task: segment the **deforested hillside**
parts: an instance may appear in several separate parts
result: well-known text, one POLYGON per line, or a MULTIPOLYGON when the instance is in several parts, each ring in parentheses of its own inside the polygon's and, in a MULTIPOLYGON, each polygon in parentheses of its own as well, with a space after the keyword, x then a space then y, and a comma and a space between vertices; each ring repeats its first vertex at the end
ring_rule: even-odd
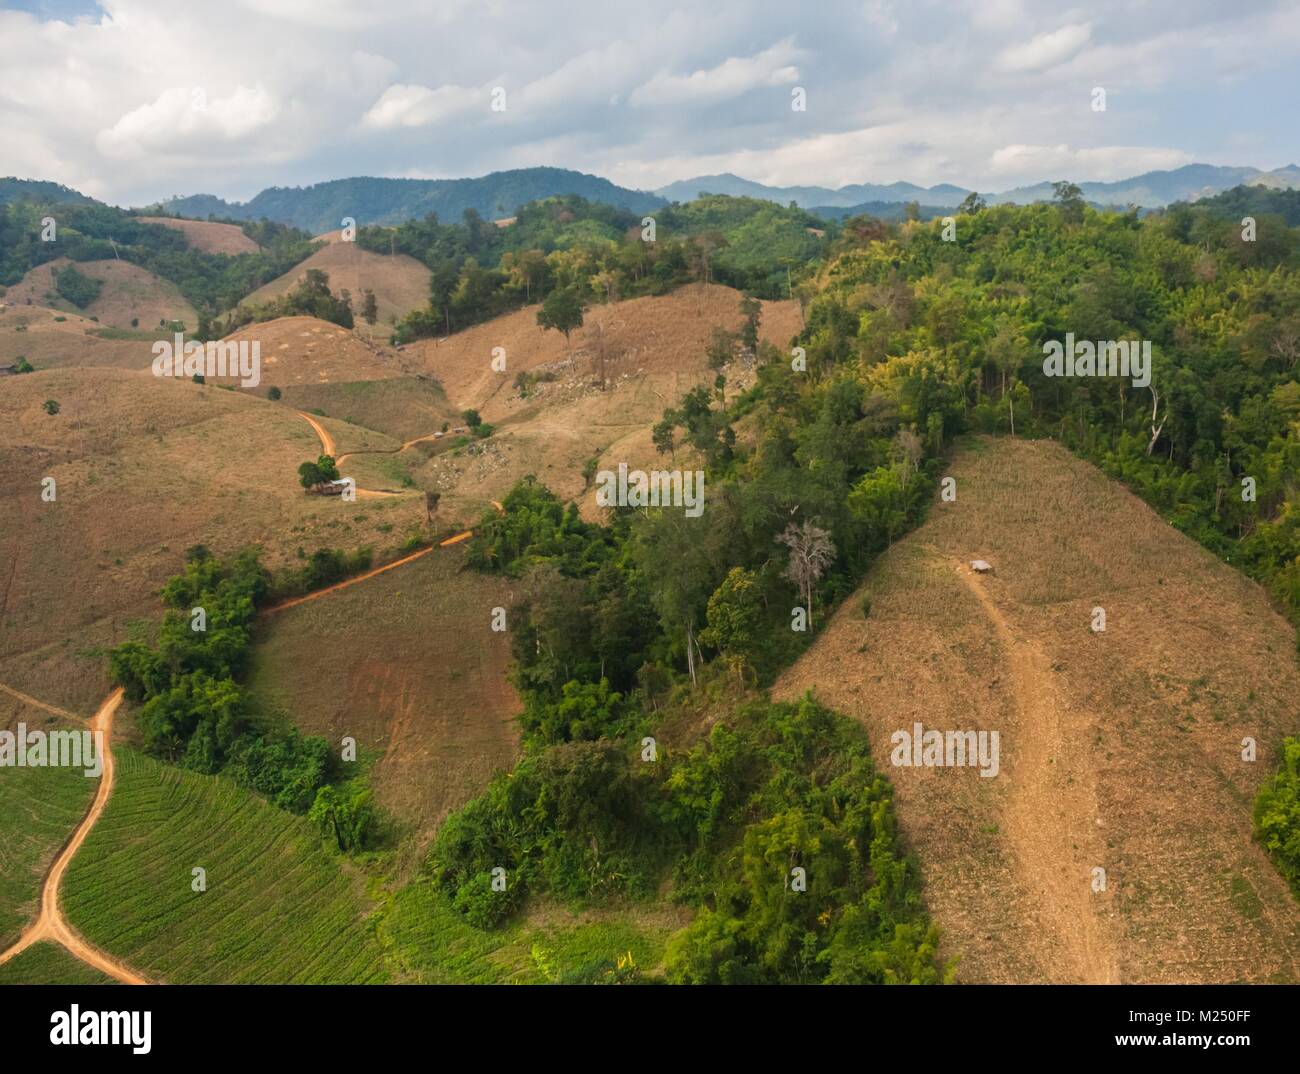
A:
MULTIPOLYGON (((591 460, 616 467, 619 461, 656 466, 659 455, 650 443, 651 428, 682 396, 725 372, 732 396, 754 382, 754 362, 737 357, 723 370, 710 368, 707 350, 714 329, 736 330, 742 321, 740 291, 718 285, 690 285, 663 296, 644 297, 592 308, 567 342, 559 332, 540 328, 535 305, 441 339, 428 340, 403 348, 401 356, 438 379, 455 410, 474 409, 497 430, 471 453, 435 456, 414 471, 421 485, 444 494, 446 509, 477 512, 531 472, 564 498, 584 501, 584 510, 593 511, 589 474, 591 460), (493 369, 494 348, 504 354, 505 372, 493 369)), ((761 302, 758 315, 760 340, 784 351, 801 326, 797 302, 761 302)))
MULTIPOLYGON (((378 380, 401 375, 391 353, 362 339, 353 331, 315 317, 289 316, 249 324, 225 337, 231 343, 259 343, 261 359, 261 384, 253 387, 263 395, 269 388, 300 384, 318 384, 378 380)), ((226 381, 233 383, 239 378, 226 377, 226 381)))
POLYGON ((255 291, 243 301, 255 305, 277 298, 293 289, 310 269, 318 269, 328 273, 330 289, 337 295, 345 290, 350 294, 359 329, 369 327, 361 316, 367 290, 375 295, 376 335, 386 340, 396 322, 428 301, 431 273, 426 266, 405 254, 387 255, 364 249, 352 242, 330 242, 289 272, 255 291))
MULTIPOLYGON (((124 638, 132 619, 152 609, 159 586, 178 568, 188 548, 199 543, 228 549, 263 544, 270 563, 297 562, 297 548, 391 546, 423 513, 414 494, 378 495, 361 510, 344 513, 342 503, 308 495, 298 482, 297 466, 321 454, 319 435, 295 410, 241 393, 142 372, 99 369, 46 370, 7 378, 0 399, 0 471, 7 476, 0 503, 7 525, 0 530, 0 554, 6 566, 0 585, 0 681, 77 711, 91 711, 105 689, 105 667, 96 646, 124 638)), ((337 439, 353 448, 394 446, 388 438, 323 418, 337 439)))
POLYGON ((934 502, 926 523, 889 549, 807 652, 777 683, 774 696, 793 699, 806 692, 862 722, 897 791, 900 824, 922 863, 927 901, 965 981, 1155 982, 1295 981, 1300 974, 1296 906, 1283 881, 1250 835, 1255 790, 1276 766, 1280 738, 1300 730, 1294 630, 1270 605, 1264 591, 1172 528, 1132 495, 1052 442, 976 440, 944 470, 956 483, 956 500, 934 502), (999 732, 1000 756, 995 776, 982 778, 979 767, 890 765, 899 733, 918 725, 928 730, 999 732), (1245 739, 1258 744, 1254 761, 1242 760, 1245 739), (991 574, 970 569, 976 558, 991 564, 991 574))
POLYGON ((175 217, 151 217, 143 216, 139 218, 141 223, 161 225, 179 232, 184 236, 190 247, 205 253, 235 255, 259 252, 260 246, 236 225, 212 221, 192 220, 175 217))
POLYGON ((151 332, 107 328, 82 315, 62 312, 38 304, 0 307, 0 365, 17 365, 25 361, 34 371, 78 367, 111 367, 127 369, 147 369, 152 359, 151 346, 155 338, 173 338, 170 329, 159 328, 151 332))

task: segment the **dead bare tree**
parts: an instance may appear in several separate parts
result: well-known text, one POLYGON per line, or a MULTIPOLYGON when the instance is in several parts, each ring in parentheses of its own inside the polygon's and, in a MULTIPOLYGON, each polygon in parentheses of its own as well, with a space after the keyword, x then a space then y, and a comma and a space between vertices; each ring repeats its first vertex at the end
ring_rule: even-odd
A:
POLYGON ((1272 342, 1271 349, 1277 355, 1286 363, 1288 368, 1294 368, 1300 357, 1300 332, 1289 326, 1281 329, 1272 342))
POLYGON ((1165 413, 1157 426, 1157 413, 1159 408, 1160 398, 1153 385, 1148 385, 1149 389, 1153 397, 1153 407, 1151 421, 1151 438, 1146 451, 1147 456, 1151 456, 1158 441, 1168 417, 1168 406, 1166 402, 1165 413))
POLYGON ((835 558, 835 550, 829 532, 806 520, 800 525, 791 522, 776 540, 790 549, 790 560, 783 575, 795 584, 804 597, 808 611, 808 621, 810 628, 813 621, 813 587, 820 578, 826 567, 835 558))
POLYGON ((902 466, 901 479, 903 491, 906 492, 911 475, 917 470, 924 455, 923 444, 918 434, 911 429, 904 428, 899 430, 894 439, 894 449, 902 466))

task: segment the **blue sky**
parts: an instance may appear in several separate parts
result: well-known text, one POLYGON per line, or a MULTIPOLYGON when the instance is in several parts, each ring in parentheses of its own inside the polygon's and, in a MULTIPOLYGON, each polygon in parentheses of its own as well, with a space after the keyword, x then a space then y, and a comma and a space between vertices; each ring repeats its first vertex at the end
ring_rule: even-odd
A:
POLYGON ((0 172, 59 181, 119 204, 139 204, 177 193, 207 192, 243 199, 270 185, 297 185, 354 174, 449 177, 538 164, 572 167, 645 189, 699 174, 729 171, 766 183, 827 185, 904 180, 998 190, 1045 179, 1107 180, 1192 162, 1275 167, 1300 160, 1300 1, 1096 0, 1088 5, 1010 0, 948 2, 717 0, 712 4, 569 0, 562 6, 497 0, 103 0, 0 0, 0 172), (1108 93, 1105 113, 1092 111, 1091 93, 1099 85, 1108 93), (789 108, 796 87, 806 92, 806 112, 789 108), (491 109, 496 89, 504 90, 505 111, 491 109))

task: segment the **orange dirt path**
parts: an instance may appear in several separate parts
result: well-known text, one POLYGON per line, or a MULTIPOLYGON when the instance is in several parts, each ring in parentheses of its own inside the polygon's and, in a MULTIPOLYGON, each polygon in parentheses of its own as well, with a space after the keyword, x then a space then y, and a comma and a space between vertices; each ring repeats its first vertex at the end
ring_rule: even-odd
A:
POLYGON ((101 736, 102 773, 97 791, 88 811, 52 864, 42 888, 41 908, 37 917, 14 945, 0 954, 0 964, 6 962, 36 942, 46 940, 59 943, 81 961, 125 984, 145 984, 150 982, 123 963, 111 957, 89 943, 66 921, 59 902, 59 889, 69 863, 104 810, 113 789, 115 772, 111 743, 113 717, 123 698, 123 690, 120 686, 104 700, 91 722, 91 731, 101 736))
POLYGON ((1039 902, 1039 922, 1056 936, 1069 963, 1068 978, 1086 983, 1115 983, 1119 981, 1115 948, 1090 903, 1087 864, 1079 861, 1066 817, 1095 814, 1095 801, 1090 801, 1091 788, 1073 786, 1064 792, 1051 781, 1051 759, 1065 751, 1060 724, 1060 706, 1047 659, 1033 643, 1019 638, 978 577, 959 560, 951 564, 983 610, 994 630, 1010 674, 1011 688, 1023 735, 1021 756, 1006 774, 1011 792, 1006 815, 1008 831, 1017 850, 1016 863, 1027 888, 1039 902))
POLYGON ((41 701, 0 682, 0 689, 26 704, 39 708, 57 716, 84 724, 87 722, 85 718, 58 707, 41 701))

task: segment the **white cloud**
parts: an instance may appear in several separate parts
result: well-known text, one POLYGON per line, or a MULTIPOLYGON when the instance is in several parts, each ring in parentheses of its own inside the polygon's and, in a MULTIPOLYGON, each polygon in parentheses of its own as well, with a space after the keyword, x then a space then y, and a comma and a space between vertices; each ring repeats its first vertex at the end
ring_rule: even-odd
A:
POLYGON ((108 157, 129 158, 154 153, 164 154, 178 146, 201 148, 206 143, 214 154, 222 152, 220 143, 240 140, 266 128, 275 120, 279 112, 279 105, 263 87, 238 86, 228 95, 210 98, 205 87, 195 85, 165 89, 153 102, 134 109, 120 117, 112 126, 100 132, 96 140, 97 147, 108 157))
POLYGON ((685 76, 661 72, 631 92, 629 103, 636 107, 675 105, 726 100, 758 88, 790 84, 799 79, 799 69, 790 62, 801 54, 788 37, 756 55, 744 58, 732 57, 711 68, 697 70, 685 76))
POLYGON ((1091 25, 1087 23, 1065 24, 1057 30, 1037 35, 1028 41, 1004 49, 997 58, 996 65, 999 69, 1009 72, 1037 72, 1067 60, 1086 44, 1091 35, 1091 25))
POLYGON ((433 89, 422 85, 396 84, 388 87, 363 117, 363 126, 377 130, 429 126, 464 114, 475 108, 488 109, 490 102, 490 92, 453 85, 448 85, 433 89))

